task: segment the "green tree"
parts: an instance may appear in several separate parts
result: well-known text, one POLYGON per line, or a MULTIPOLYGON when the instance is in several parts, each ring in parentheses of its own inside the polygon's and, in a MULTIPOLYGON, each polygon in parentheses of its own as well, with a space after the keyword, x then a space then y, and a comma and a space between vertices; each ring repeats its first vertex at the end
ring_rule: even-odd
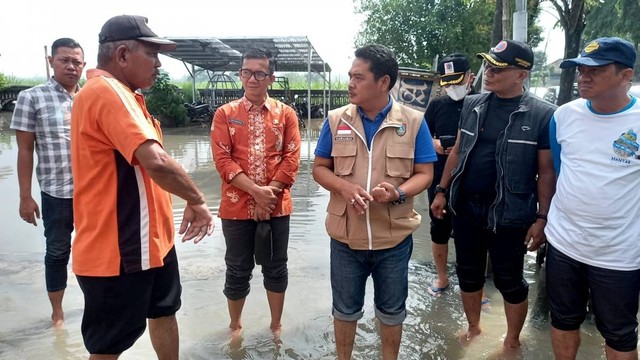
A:
POLYGON ((599 37, 608 36, 617 36, 633 42, 636 47, 640 44, 640 25, 636 22, 640 15, 640 5, 637 0, 609 0, 598 4, 588 15, 584 32, 584 38, 585 42, 599 37))
MULTIPOLYGON (((608 36, 615 36, 626 39, 632 42, 637 49, 640 43, 640 24, 636 23, 636 19, 640 18, 640 5, 637 0, 612 0, 601 3, 588 14, 583 38, 585 42, 599 37, 608 36)), ((640 73, 634 75, 636 79, 640 77, 640 73)))
POLYGON ((0 73, 0 89, 6 87, 7 85, 7 80, 4 74, 2 73, 0 73))
MULTIPOLYGON (((574 58, 578 56, 582 43, 582 38, 587 22, 587 18, 591 11, 600 4, 599 0, 549 0, 555 9, 559 17, 559 23, 564 31, 565 43, 564 58, 574 58)), ((561 70, 560 81, 560 88, 557 100, 557 104, 561 105, 573 99, 573 91, 576 71, 572 68, 561 70)))
POLYGON ((189 122, 189 118, 184 104, 185 100, 183 95, 179 88, 170 82, 169 74, 162 69, 154 85, 147 94, 146 102, 149 112, 155 116, 161 121, 162 125, 170 127, 175 126, 186 126, 189 122))
POLYGON ((531 74, 531 79, 530 83, 531 87, 539 87, 546 86, 548 80, 550 76, 550 72, 551 66, 546 65, 547 61, 547 54, 543 51, 534 51, 534 63, 533 70, 531 74))
MULTIPOLYGON (((496 0, 356 0, 356 12, 366 15, 363 28, 356 36, 355 46, 373 43, 384 44, 393 50, 401 66, 418 67, 432 70, 435 57, 454 52, 462 52, 469 56, 473 69, 479 68, 481 62, 472 55, 490 49, 496 6, 496 0)), ((539 0, 529 0, 529 42, 532 47, 536 47, 540 39, 541 28, 535 22, 538 12, 539 0)))
POLYGON ((360 0, 355 12, 367 15, 363 28, 357 35, 356 46, 372 43, 384 44, 393 50, 401 66, 417 67, 431 69, 434 57, 457 51, 469 54, 487 50, 490 38, 493 9, 492 1, 437 0, 360 0))

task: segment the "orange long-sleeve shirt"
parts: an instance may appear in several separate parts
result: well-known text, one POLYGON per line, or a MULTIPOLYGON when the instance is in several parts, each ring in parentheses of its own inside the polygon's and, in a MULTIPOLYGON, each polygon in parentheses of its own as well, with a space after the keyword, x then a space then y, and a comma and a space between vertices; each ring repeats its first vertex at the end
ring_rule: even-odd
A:
POLYGON ((289 106, 277 100, 268 97, 262 106, 255 106, 244 97, 222 106, 216 111, 211 128, 211 147, 216 168, 222 178, 221 197, 218 216, 224 219, 252 219, 255 211, 255 201, 250 195, 231 184, 234 177, 243 171, 258 186, 265 186, 274 180, 286 184, 282 192, 278 194, 279 201, 271 216, 275 217, 289 215, 292 211, 292 202, 289 188, 295 181, 299 167, 300 145, 300 136, 297 117, 294 110, 289 106))

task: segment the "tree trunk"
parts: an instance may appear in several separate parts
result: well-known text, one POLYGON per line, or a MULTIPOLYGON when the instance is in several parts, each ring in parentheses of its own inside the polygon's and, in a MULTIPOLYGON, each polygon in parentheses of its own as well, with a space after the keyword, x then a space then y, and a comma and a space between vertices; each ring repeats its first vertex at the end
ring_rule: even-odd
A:
MULTIPOLYGON (((561 70, 559 95, 556 104, 561 105, 574 99, 572 96, 576 73, 576 68, 574 67, 561 70)), ((579 54, 581 35, 583 33, 573 33, 565 32, 565 45, 564 58, 576 58, 579 54)))
MULTIPOLYGON (((584 0, 573 0, 570 5, 563 1, 563 4, 568 5, 570 8, 564 8, 555 0, 551 2, 556 8, 560 17, 560 22, 564 30, 565 44, 564 58, 573 58, 577 57, 581 46, 580 42, 585 26, 585 5, 584 0)), ((576 72, 574 68, 562 69, 560 80, 560 88, 556 104, 561 105, 572 100, 572 96, 576 72)))
POLYGON ((502 18, 503 0, 496 0, 496 8, 494 14, 492 33, 491 40, 491 48, 498 44, 502 39, 502 18))
POLYGON ((511 0, 502 0, 502 39, 512 39, 511 32, 511 9, 510 4, 511 0))

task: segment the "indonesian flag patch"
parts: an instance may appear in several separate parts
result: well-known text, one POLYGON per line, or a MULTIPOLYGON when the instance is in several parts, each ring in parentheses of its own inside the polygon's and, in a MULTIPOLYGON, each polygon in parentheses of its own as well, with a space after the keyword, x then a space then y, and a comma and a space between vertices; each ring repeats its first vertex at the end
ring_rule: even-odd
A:
POLYGON ((348 125, 344 124, 339 124, 337 130, 337 135, 348 135, 352 133, 352 131, 350 127, 348 125))

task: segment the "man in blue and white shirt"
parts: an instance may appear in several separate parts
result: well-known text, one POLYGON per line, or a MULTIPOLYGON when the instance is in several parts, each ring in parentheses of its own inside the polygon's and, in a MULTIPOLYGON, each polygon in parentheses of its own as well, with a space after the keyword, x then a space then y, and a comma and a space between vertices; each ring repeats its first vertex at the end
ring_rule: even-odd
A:
POLYGON ((36 173, 41 192, 42 217, 46 241, 45 270, 46 285, 52 308, 52 323, 55 329, 64 326, 64 313, 62 309, 62 301, 67 282, 67 267, 70 255, 71 237, 73 230, 73 184, 70 154, 70 140, 71 106, 73 98, 79 89, 78 83, 85 65, 83 48, 74 39, 62 38, 54 41, 48 61, 53 70, 53 75, 47 83, 22 91, 18 96, 10 127, 15 130, 18 147, 17 171, 20 191, 19 213, 23 220, 36 226, 36 219, 40 218, 40 210, 32 195, 32 176, 34 161, 33 157, 34 147, 38 158, 36 173))
POLYGON ((556 359, 575 359, 580 341, 580 325, 585 319, 587 304, 590 296, 597 327, 605 340, 605 352, 608 359, 638 359, 637 313, 639 306, 640 284, 640 205, 640 156, 638 136, 640 132, 640 105, 635 97, 628 95, 627 90, 634 73, 636 54, 634 44, 619 38, 599 38, 587 44, 578 58, 568 59, 561 63, 560 68, 577 67, 580 98, 564 105, 556 110, 550 125, 550 141, 558 178, 556 192, 551 204, 545 231, 549 245, 547 256, 547 287, 552 323, 551 336, 556 359))

